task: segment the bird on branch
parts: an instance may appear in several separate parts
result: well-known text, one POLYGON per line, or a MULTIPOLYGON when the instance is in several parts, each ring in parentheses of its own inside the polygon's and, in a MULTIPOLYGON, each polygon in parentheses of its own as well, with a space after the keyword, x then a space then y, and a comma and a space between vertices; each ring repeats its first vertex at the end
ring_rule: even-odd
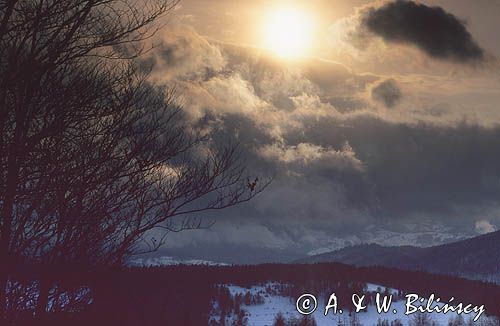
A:
POLYGON ((247 177, 247 186, 250 190, 251 191, 253 192, 254 191, 259 180, 258 178, 259 177, 255 178, 255 180, 251 182, 247 177))

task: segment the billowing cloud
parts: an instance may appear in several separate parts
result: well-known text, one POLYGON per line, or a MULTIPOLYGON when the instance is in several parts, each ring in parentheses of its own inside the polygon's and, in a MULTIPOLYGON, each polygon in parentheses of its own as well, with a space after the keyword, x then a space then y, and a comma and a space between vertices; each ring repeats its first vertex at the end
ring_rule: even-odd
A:
POLYGON ((371 97, 375 100, 383 103, 387 108, 391 108, 395 106, 400 100, 402 96, 401 91, 397 83, 394 79, 390 78, 385 80, 382 82, 377 84, 371 91, 371 97))
MULTIPOLYGON (((266 191, 250 203, 217 213, 217 224, 210 230, 199 230, 192 233, 175 235, 171 247, 173 253, 183 252, 188 257, 219 257, 226 250, 228 259, 248 252, 245 262, 272 260, 270 256, 295 258, 310 251, 335 246, 333 239, 354 236, 363 239, 367 225, 394 225, 393 234, 414 232, 418 228, 404 229, 410 222, 421 225, 423 220, 432 218, 457 229, 464 226, 472 233, 470 216, 486 216, 491 223, 496 223, 492 216, 480 210, 496 203, 500 197, 500 150, 496 145, 500 136, 498 110, 491 110, 493 118, 481 119, 486 110, 477 109, 486 98, 496 106, 498 102, 498 87, 477 87, 478 83, 470 77, 409 75, 363 73, 354 71, 342 64, 326 60, 310 59, 291 65, 266 55, 253 48, 225 44, 208 39, 189 29, 175 28, 160 36, 157 52, 148 54, 144 63, 153 65, 153 82, 163 85, 175 85, 182 99, 185 111, 195 126, 206 130, 215 145, 239 143, 243 160, 253 174, 275 176, 274 181, 266 191), (477 120, 464 119, 463 112, 474 114, 477 120), (383 110, 375 101, 389 108, 397 106, 398 110, 383 110), (450 104, 451 99, 460 102, 464 108, 450 104)), ((429 233, 416 237, 408 236, 403 244, 440 242, 452 240, 455 229, 445 231, 449 237, 428 240, 429 233)))
POLYGON ((349 144, 345 143, 339 151, 332 148, 325 148, 321 146, 308 143, 300 143, 295 146, 285 146, 276 144, 263 146, 259 151, 264 158, 280 162, 293 169, 299 170, 305 167, 312 168, 325 168, 334 169, 340 171, 363 171, 363 164, 356 156, 355 152, 349 144))
POLYGON ((484 219, 482 220, 476 221, 475 225, 475 229, 477 233, 481 234, 485 234, 489 233, 494 232, 497 230, 496 226, 493 225, 489 222, 491 221, 485 220, 484 219))
POLYGON ((388 42, 405 43, 415 45, 430 56, 441 59, 447 59, 462 62, 480 60, 484 58, 484 51, 473 38, 463 21, 440 7, 431 7, 411 1, 397 0, 388 3, 378 8, 371 8, 366 12, 362 22, 365 27, 388 42))
POLYGON ((182 27, 172 24, 169 28, 158 35, 158 40, 154 41, 154 49, 141 58, 143 67, 151 72, 153 80, 157 83, 162 83, 174 79, 177 81, 199 79, 207 79, 221 72, 226 63, 220 49, 201 36, 192 29, 188 27, 182 27))

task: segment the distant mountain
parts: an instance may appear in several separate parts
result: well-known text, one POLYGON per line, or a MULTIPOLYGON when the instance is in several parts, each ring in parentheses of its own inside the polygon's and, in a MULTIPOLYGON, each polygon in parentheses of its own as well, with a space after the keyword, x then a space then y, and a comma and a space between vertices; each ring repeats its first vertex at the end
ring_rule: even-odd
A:
POLYGON ((415 270, 462 277, 471 279, 495 282, 500 284, 500 231, 452 243, 425 248, 406 246, 388 247, 375 244, 366 244, 353 246, 330 252, 312 256, 295 261, 297 263, 339 262, 356 266, 379 266, 395 268, 406 270, 415 270))
POLYGON ((229 266, 225 263, 220 263, 207 260, 192 259, 186 260, 177 260, 172 257, 162 256, 161 257, 139 258, 133 259, 129 261, 128 265, 135 267, 155 267, 177 265, 196 265, 217 266, 229 266))

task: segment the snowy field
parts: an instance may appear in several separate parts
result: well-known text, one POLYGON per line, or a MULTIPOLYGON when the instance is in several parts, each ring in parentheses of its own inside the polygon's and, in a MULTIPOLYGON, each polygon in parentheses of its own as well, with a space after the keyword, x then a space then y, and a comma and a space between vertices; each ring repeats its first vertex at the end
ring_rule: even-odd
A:
MULTIPOLYGON (((262 326, 273 325, 276 316, 280 311, 288 321, 292 317, 298 318, 302 316, 296 311, 294 298, 287 297, 269 294, 265 289, 272 288, 277 283, 267 283, 269 284, 254 286, 249 289, 233 285, 225 285, 233 296, 239 294, 245 295, 248 292, 254 295, 259 294, 264 298, 264 303, 257 305, 242 305, 241 307, 246 313, 248 325, 262 326)), ((370 305, 365 312, 361 312, 357 314, 360 323, 364 326, 369 326, 376 325, 378 319, 386 319, 390 322, 394 320, 399 319, 404 325, 408 325, 411 317, 404 314, 405 310, 405 301, 401 300, 392 302, 391 309, 396 309, 397 313, 394 312, 378 314, 376 307, 374 305, 370 305)), ((340 320, 345 326, 349 325, 349 311, 342 314, 333 315, 332 310, 326 317, 323 313, 326 302, 318 298, 318 309, 312 314, 318 326, 329 325, 338 325, 340 320)), ((431 313, 429 317, 439 325, 447 326, 451 317, 457 317, 455 313, 451 312, 447 314, 439 313, 431 313)), ((484 313, 475 325, 490 325, 492 324, 485 321, 491 321, 484 313)), ((374 284, 368 284, 368 292, 376 292, 385 287, 374 284)), ((226 324, 231 325, 234 317, 228 316, 226 319, 226 324)), ((470 316, 474 317, 474 313, 470 315, 462 315, 466 321, 469 321, 470 316)), ((398 290, 388 289, 392 293, 396 293, 398 290)), ((219 320, 216 316, 212 317, 219 320)), ((498 324, 495 320, 494 324, 498 324)))

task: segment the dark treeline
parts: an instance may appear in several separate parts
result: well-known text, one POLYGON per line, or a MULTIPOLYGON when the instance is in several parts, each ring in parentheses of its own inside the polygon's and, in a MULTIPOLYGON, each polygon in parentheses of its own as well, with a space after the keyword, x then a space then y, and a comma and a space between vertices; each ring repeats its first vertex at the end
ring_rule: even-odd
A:
POLYGON ((139 268, 131 268, 113 272, 104 277, 93 279, 93 286, 99 288, 93 302, 82 313, 57 316, 66 322, 70 316, 74 325, 96 323, 100 325, 112 324, 127 325, 207 325, 212 305, 220 291, 219 284, 233 284, 248 288, 259 283, 276 282, 290 285, 283 288, 283 294, 297 297, 305 291, 320 296, 336 292, 341 303, 348 304, 353 291, 362 294, 365 283, 373 283, 400 290, 404 293, 417 293, 424 297, 434 293, 444 301, 454 297, 456 302, 485 304, 487 314, 500 316, 500 286, 441 275, 436 275, 419 272, 410 272, 384 268, 358 268, 341 264, 331 263, 327 264, 301 265, 271 264, 243 266, 188 266, 184 265, 161 267, 139 268))

